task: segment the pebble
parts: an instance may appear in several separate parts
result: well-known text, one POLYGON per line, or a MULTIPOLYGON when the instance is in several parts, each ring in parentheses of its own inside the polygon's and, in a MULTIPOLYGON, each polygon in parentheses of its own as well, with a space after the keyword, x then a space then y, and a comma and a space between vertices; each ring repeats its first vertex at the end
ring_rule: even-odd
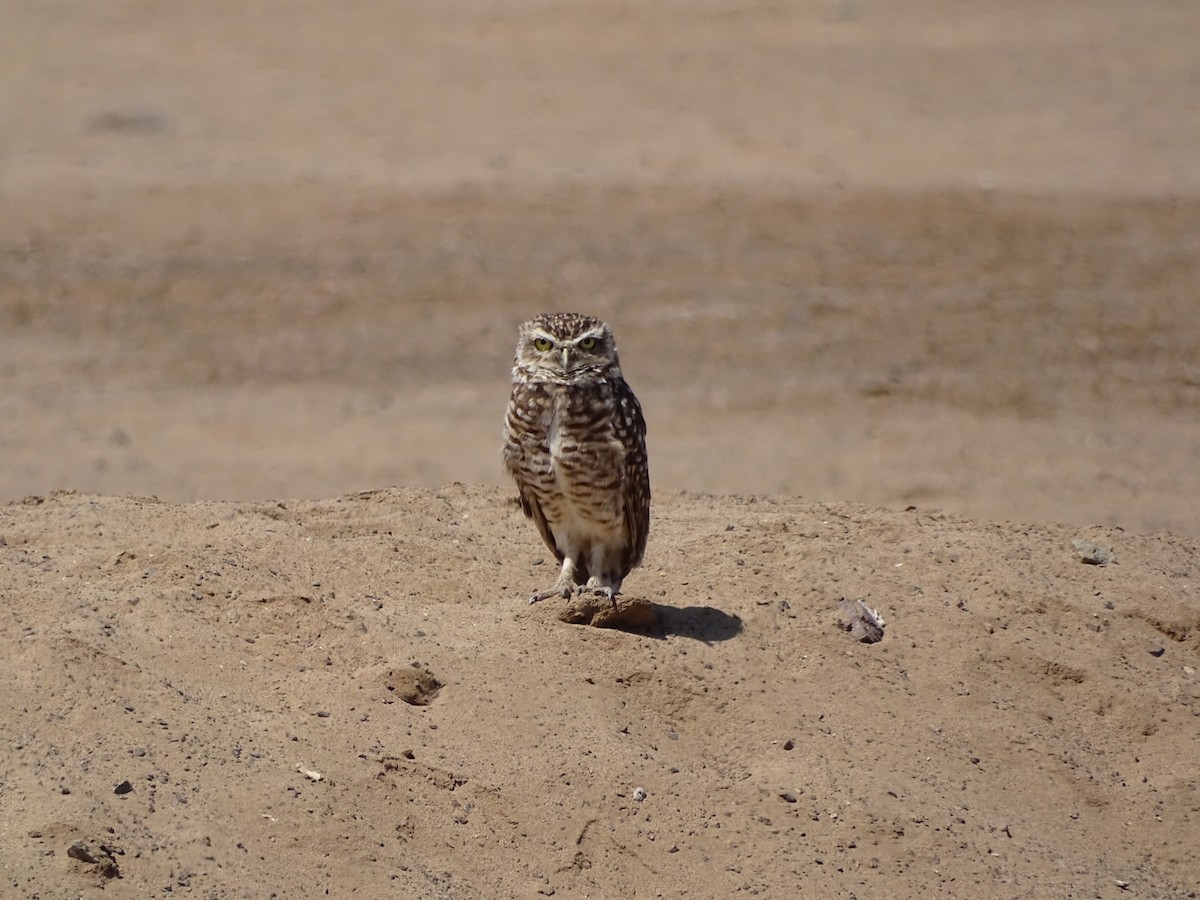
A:
POLYGON ((1089 540, 1081 538, 1072 541, 1072 546, 1080 560, 1087 565, 1106 566, 1113 562, 1113 551, 1109 548, 1104 548, 1089 540))

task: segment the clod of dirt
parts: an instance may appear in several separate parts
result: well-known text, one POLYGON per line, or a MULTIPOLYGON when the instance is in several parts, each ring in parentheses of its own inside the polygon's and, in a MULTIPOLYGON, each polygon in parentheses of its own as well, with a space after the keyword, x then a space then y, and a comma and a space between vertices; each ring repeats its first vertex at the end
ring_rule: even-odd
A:
POLYGON ((86 863, 94 863, 98 862, 97 858, 92 855, 87 845, 84 841, 80 840, 74 842, 67 850, 68 856, 86 863))
POLYGON ((107 846, 100 844, 99 854, 93 854, 85 841, 77 839, 67 850, 67 855, 72 858, 97 867, 97 873, 106 878, 120 877, 120 871, 112 852, 107 846))
POLYGON ((406 667, 389 670, 387 681, 387 689, 406 703, 416 706, 427 706, 434 700, 443 684, 427 669, 406 667))
POLYGON ((1112 548, 1105 548, 1087 539, 1080 538, 1072 541, 1072 546, 1076 554, 1083 563, 1098 566, 1106 566, 1114 561, 1112 548))
POLYGON ((558 619, 569 624, 591 625, 597 627, 642 631, 652 629, 660 624, 660 615, 655 605, 646 599, 619 597, 614 601, 601 594, 586 592, 574 596, 559 614, 558 619))
POLYGON ((839 606, 839 616, 841 627, 850 632, 859 642, 872 643, 882 640, 884 632, 885 622, 881 615, 861 600, 852 600, 843 598, 839 606))

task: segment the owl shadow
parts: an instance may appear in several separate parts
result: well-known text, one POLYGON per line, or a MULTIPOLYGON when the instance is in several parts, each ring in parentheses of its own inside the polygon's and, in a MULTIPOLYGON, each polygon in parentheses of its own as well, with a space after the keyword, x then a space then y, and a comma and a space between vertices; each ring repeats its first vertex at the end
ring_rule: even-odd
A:
POLYGON ((687 637, 709 643, 728 640, 738 635, 744 628, 741 618, 710 606, 693 606, 681 608, 652 602, 645 598, 622 596, 616 604, 608 597, 596 592, 584 591, 570 599, 557 613, 557 619, 568 624, 605 628, 662 639, 671 636, 687 637))
POLYGON ((736 637, 744 629, 744 623, 739 617, 710 606, 691 606, 682 608, 654 603, 658 617, 658 625, 648 632, 651 636, 665 638, 669 636, 689 637, 707 643, 725 641, 736 637))

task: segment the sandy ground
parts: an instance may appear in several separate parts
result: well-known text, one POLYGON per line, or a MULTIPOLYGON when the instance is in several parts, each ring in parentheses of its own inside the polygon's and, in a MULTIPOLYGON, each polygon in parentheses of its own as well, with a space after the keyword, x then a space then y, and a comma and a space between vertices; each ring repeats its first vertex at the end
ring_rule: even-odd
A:
POLYGON ((1200 8, 1190 3, 870 3, 84 4, 9 1, 0 14, 0 501, 0 895, 19 897, 512 896, 1195 897, 1200 880, 1200 514, 1200 104, 1200 8), (656 502, 646 566, 627 580, 627 602, 653 611, 648 629, 602 629, 563 623, 563 604, 522 604, 551 575, 547 556, 503 485, 497 446, 517 323, 543 309, 577 309, 609 318, 648 420, 656 502), (841 599, 865 600, 886 618, 884 641, 863 645, 837 624, 841 599))

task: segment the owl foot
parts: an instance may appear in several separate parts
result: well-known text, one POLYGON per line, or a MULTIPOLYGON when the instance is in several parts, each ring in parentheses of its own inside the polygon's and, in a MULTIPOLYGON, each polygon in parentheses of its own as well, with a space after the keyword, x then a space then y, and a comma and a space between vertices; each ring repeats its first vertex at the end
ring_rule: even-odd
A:
POLYGON ((548 590, 536 593, 527 601, 531 605, 552 597, 559 597, 563 599, 569 599, 574 595, 582 595, 586 593, 591 593, 608 599, 615 608, 617 604, 616 597, 616 591, 611 587, 603 585, 590 583, 582 586, 573 584, 557 585, 548 590))
POLYGON ((556 585, 548 590, 537 593, 530 597, 528 604, 532 605, 545 599, 552 597, 560 597, 563 599, 569 599, 578 589, 575 585, 571 584, 565 585, 556 585))

